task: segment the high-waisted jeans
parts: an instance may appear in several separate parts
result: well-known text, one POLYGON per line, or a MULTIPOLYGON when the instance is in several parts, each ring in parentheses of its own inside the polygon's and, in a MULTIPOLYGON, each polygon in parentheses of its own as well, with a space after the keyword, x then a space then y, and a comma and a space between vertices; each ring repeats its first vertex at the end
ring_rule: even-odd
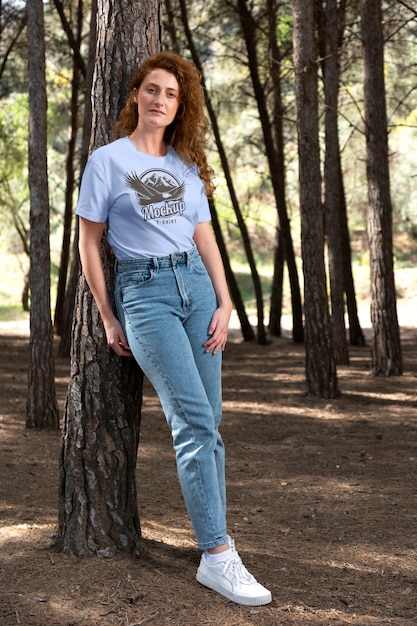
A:
POLYGON ((200 549, 206 549, 227 543, 224 447, 219 430, 222 409, 221 388, 221 350, 215 354, 205 352, 204 342, 208 339, 208 328, 217 303, 213 285, 196 247, 186 251, 152 259, 120 260, 116 262, 115 296, 118 314, 134 357, 157 392, 172 434, 180 485, 200 549))

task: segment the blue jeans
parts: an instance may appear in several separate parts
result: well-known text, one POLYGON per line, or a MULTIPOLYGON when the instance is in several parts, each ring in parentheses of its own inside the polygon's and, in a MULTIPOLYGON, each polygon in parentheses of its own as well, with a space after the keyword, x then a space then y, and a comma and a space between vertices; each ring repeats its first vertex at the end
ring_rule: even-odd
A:
POLYGON ((196 248, 186 251, 152 259, 120 260, 116 262, 115 296, 118 314, 134 357, 157 392, 172 434, 179 480, 186 505, 200 548, 206 549, 227 543, 226 520, 226 498, 224 448, 219 429, 222 409, 221 372, 221 350, 215 355, 205 352, 204 342, 208 339, 208 330, 213 313, 217 306, 216 295, 210 278, 196 248))

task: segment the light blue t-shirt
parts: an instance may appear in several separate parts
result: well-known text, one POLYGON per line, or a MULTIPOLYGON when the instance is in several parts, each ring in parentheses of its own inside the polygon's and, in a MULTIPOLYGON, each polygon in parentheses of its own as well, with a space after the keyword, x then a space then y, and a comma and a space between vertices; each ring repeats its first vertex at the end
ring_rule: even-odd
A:
POLYGON ((108 222, 108 239, 117 259, 123 259, 156 257, 190 249, 194 244, 193 235, 198 222, 208 222, 211 218, 204 183, 200 177, 196 166, 184 164, 173 148, 169 147, 165 157, 154 157, 138 151, 126 136, 94 151, 87 163, 83 176, 76 210, 76 214, 94 222, 108 222))

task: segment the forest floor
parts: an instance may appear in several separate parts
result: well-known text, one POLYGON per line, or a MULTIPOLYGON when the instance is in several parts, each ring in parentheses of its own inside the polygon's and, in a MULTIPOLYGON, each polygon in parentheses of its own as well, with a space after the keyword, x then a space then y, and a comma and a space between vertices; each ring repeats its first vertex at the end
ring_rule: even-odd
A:
MULTIPOLYGON (((370 347, 352 348, 350 365, 337 368, 341 397, 333 400, 314 399, 305 395, 304 347, 293 344, 289 333, 265 346, 243 343, 236 337, 227 346, 224 362, 224 416, 222 430, 227 452, 228 506, 229 530, 246 565, 274 595, 271 605, 255 608, 238 606, 199 585, 194 578, 200 557, 179 490, 170 436, 158 402, 146 384, 138 465, 139 506, 145 552, 141 559, 123 555, 111 559, 66 557, 55 549, 60 433, 25 429, 28 336, 26 324, 0 324, 0 623, 4 626, 138 626, 146 623, 152 626, 253 626, 416 625, 417 619, 417 336, 414 299, 407 320, 401 323, 404 376, 378 379, 370 375, 370 347)), ((62 413, 68 379, 68 361, 57 358, 56 369, 58 397, 62 413)))

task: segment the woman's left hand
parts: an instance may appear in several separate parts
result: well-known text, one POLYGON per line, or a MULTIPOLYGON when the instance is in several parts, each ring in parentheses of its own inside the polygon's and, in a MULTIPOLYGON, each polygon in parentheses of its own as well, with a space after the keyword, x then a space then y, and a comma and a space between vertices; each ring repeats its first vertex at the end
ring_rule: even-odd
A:
POLYGON ((204 344, 207 352, 212 352, 214 356, 220 349, 224 351, 227 342, 228 328, 231 312, 229 307, 219 307, 214 313, 208 330, 210 337, 204 344))

